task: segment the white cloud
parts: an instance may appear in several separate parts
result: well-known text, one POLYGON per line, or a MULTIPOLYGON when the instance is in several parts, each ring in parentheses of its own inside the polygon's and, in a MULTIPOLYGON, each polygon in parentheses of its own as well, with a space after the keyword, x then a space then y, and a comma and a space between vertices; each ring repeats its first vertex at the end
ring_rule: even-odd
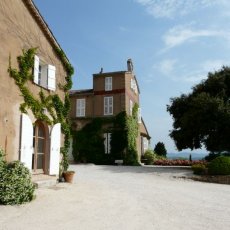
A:
POLYGON ((164 0, 133 0, 136 2, 146 7, 147 12, 152 15, 156 18, 173 18, 178 15, 185 15, 197 10, 198 9, 207 8, 207 7, 220 5, 222 6, 228 4, 229 6, 229 2, 226 0, 218 0, 220 1, 214 0, 164 0))
POLYGON ((158 68, 161 73, 165 75, 169 75, 173 72, 175 64, 177 63, 177 60, 175 59, 167 59, 163 60, 160 64, 159 62, 158 68))
MULTIPOLYGON (((226 66, 230 64, 230 58, 229 60, 225 59, 213 59, 207 60, 197 65, 195 68, 191 69, 191 67, 186 65, 181 61, 177 59, 165 59, 158 63, 153 66, 153 71, 156 72, 156 71, 172 81, 177 82, 183 82, 191 84, 196 84, 207 78, 209 72, 219 71, 222 67, 224 65, 226 66)), ((151 82, 154 80, 152 75, 149 75, 147 79, 146 80, 145 78, 146 82, 151 82)))
POLYGON ((203 63, 202 64, 202 69, 206 72, 211 72, 220 70, 223 66, 229 66, 230 64, 230 60, 217 59, 215 60, 207 60, 203 63))
POLYGON ((172 28, 164 35, 163 36, 163 40, 165 44, 166 47, 162 50, 163 52, 176 46, 178 46, 186 42, 191 41, 195 41, 199 38, 204 37, 219 37, 227 40, 230 41, 229 36, 230 38, 230 31, 225 31, 209 29, 195 29, 190 27, 192 26, 188 25, 179 25, 181 26, 176 26, 172 28))

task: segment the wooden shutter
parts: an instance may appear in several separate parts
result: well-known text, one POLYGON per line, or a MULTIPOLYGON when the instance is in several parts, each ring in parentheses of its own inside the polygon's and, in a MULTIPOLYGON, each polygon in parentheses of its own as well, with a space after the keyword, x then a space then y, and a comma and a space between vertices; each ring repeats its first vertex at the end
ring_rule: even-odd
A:
POLYGON ((55 66, 49 65, 48 64, 47 79, 47 86, 49 90, 51 90, 55 91, 56 89, 56 78, 55 74, 56 70, 55 66))
POLYGON ((108 100, 109 114, 112 115, 113 113, 113 97, 109 97, 108 100))
POLYGON ((108 113, 108 97, 104 97, 104 115, 107 115, 108 113))
POLYGON ((107 142, 108 147, 108 153, 111 153, 111 133, 108 133, 108 139, 107 137, 108 143, 107 142))
POLYGON ((31 121, 28 115, 24 114, 22 114, 21 119, 21 130, 20 149, 20 161, 25 164, 26 167, 30 170, 32 170, 32 163, 33 145, 33 126, 31 121))
POLYGON ((86 102, 85 104, 85 99, 77 99, 76 108, 76 115, 77 117, 81 117, 85 116, 85 106, 86 102))
POLYGON ((141 108, 138 108, 138 123, 141 123, 141 108))
POLYGON ((105 80, 105 91, 111 91, 112 89, 112 77, 106 77, 105 80))
POLYGON ((34 58, 34 72, 33 70, 34 78, 34 83, 38 84, 39 82, 39 57, 35 55, 34 58))
POLYGON ((108 147, 107 142, 108 144, 107 139, 107 133, 105 133, 103 134, 104 140, 104 145, 106 155, 108 152, 108 147))
POLYGON ((51 139, 50 146, 50 161, 49 174, 52 175, 57 175, 59 174, 59 170, 60 154, 60 150, 61 132, 61 125, 62 124, 58 123, 54 125, 51 132, 50 141, 51 139))

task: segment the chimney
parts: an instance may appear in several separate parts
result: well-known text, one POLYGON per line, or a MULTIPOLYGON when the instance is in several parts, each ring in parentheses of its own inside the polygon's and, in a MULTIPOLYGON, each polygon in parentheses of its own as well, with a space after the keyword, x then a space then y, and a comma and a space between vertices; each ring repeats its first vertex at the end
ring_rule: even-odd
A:
POLYGON ((127 61, 127 70, 131 72, 133 72, 133 65, 132 60, 130 57, 127 61))

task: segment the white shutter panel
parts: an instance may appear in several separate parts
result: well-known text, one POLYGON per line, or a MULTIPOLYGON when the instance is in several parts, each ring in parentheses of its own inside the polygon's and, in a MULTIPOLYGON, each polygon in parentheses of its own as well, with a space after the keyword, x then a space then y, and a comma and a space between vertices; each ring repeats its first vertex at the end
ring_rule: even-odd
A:
POLYGON ((20 153, 20 161, 25 164, 26 167, 30 170, 32 170, 32 163, 33 145, 33 126, 31 121, 28 115, 24 114, 22 114, 21 121, 21 130, 20 153))
POLYGON ((104 115, 107 115, 108 113, 108 97, 105 97, 104 100, 104 115))
POLYGON ((39 82, 39 57, 35 55, 34 58, 34 83, 38 84, 39 82))
POLYGON ((133 105, 133 101, 131 99, 130 101, 130 116, 132 116, 133 105))
POLYGON ((108 147, 107 142, 108 144, 107 139, 107 133, 105 133, 103 134, 104 138, 104 142, 105 152, 107 155, 108 151, 108 147))
POLYGON ((141 123, 141 108, 138 108, 138 123, 141 123))
POLYGON ((108 77, 108 90, 112 90, 112 77, 108 77))
POLYGON ((77 99, 76 108, 76 116, 79 117, 81 112, 81 111, 80 107, 81 103, 79 99, 77 99))
POLYGON ((108 133, 108 153, 111 153, 111 133, 108 133))
POLYGON ((61 132, 61 125, 62 124, 58 123, 54 125, 52 129, 51 134, 50 141, 51 139, 50 146, 50 163, 49 174, 52 175, 58 175, 59 173, 59 168, 60 154, 60 150, 61 132))
POLYGON ((113 97, 109 97, 108 100, 109 98, 109 113, 110 115, 113 114, 113 97))
POLYGON ((48 70, 47 77, 48 81, 47 84, 48 84, 47 86, 49 90, 51 90, 55 91, 56 89, 56 78, 55 74, 56 70, 55 66, 49 65, 48 66, 48 70))

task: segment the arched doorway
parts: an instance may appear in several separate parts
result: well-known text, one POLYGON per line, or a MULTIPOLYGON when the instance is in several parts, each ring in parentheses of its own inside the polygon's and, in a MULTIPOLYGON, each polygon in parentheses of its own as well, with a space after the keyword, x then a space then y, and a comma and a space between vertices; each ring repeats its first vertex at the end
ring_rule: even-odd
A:
POLYGON ((34 128, 33 137, 33 146, 34 150, 32 160, 32 167, 33 173, 40 174, 38 173, 43 173, 45 172, 46 162, 46 151, 47 139, 46 130, 44 125, 41 121, 37 121, 35 124, 34 128))

